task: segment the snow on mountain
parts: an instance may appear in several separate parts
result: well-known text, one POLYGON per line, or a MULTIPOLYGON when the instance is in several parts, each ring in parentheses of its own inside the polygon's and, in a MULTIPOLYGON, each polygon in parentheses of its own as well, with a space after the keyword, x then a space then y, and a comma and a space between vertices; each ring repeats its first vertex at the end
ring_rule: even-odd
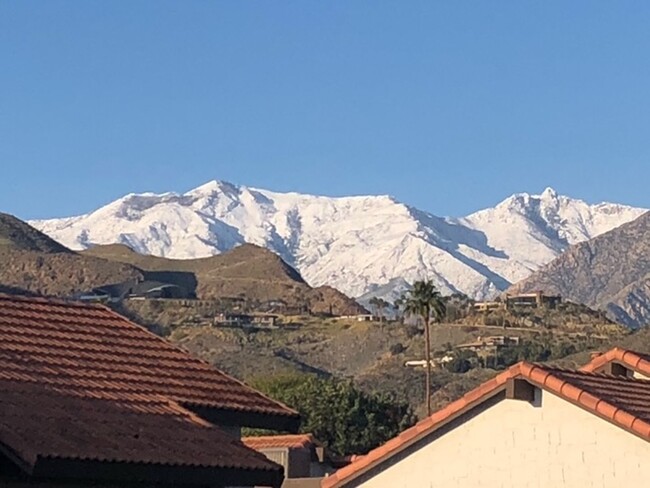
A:
POLYGON ((403 204, 388 196, 364 196, 335 198, 289 193, 281 193, 213 181, 186 193, 130 194, 89 214, 69 218, 31 221, 32 225, 68 247, 79 250, 98 244, 123 243, 139 252, 181 259, 214 255, 246 242, 270 248, 298 270, 313 287, 328 284, 354 297, 371 294, 390 297, 407 284, 422 278, 432 278, 444 293, 461 292, 476 298, 490 297, 549 262, 570 245, 599 235, 641 215, 646 210, 608 203, 594 205, 559 195, 549 188, 540 195, 516 194, 494 207, 480 211, 463 218, 442 218, 403 204))

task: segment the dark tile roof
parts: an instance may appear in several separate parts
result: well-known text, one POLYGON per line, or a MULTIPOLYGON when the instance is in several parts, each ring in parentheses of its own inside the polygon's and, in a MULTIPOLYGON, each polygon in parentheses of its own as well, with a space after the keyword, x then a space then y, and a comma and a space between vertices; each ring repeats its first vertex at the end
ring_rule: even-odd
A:
POLYGON ((627 412, 637 419, 643 420, 650 426, 650 381, 638 380, 609 375, 547 368, 550 374, 581 390, 586 393, 623 411, 627 412))
POLYGON ((105 395, 127 393, 152 394, 162 395, 182 405, 203 407, 220 411, 231 411, 283 417, 292 420, 299 419, 296 412, 258 392, 133 323, 104 306, 0 295, 0 379, 34 382, 68 391, 100 392, 105 395))
POLYGON ((73 478, 96 480, 134 480, 171 484, 210 484, 279 486, 283 479, 282 468, 255 452, 214 424, 274 426, 298 421, 297 413, 181 350, 103 306, 45 299, 0 295, 0 456, 8 457, 26 473, 36 477, 73 478), (194 410, 206 415, 202 419, 194 410))
POLYGON ((276 471, 278 467, 221 430, 161 396, 124 393, 107 395, 100 392, 90 395, 76 391, 62 392, 36 384, 26 382, 0 381, 0 442, 10 447, 31 470, 37 470, 40 458, 52 458, 220 468, 231 468, 276 471))

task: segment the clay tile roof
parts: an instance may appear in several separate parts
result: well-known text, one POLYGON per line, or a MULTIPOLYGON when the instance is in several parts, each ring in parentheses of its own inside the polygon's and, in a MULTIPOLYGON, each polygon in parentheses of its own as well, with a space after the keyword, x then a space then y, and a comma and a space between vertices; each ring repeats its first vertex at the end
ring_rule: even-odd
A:
POLYGON ((498 394, 504 391, 509 380, 523 379, 540 388, 551 392, 616 425, 650 442, 650 381, 610 376, 582 371, 574 371, 550 368, 540 365, 523 362, 514 366, 473 390, 441 410, 434 413, 349 465, 324 478, 321 484, 323 488, 341 487, 370 469, 379 465, 388 459, 451 421, 498 394))
POLYGON ((312 446, 320 446, 320 443, 310 434, 299 434, 295 435, 284 435, 268 436, 246 437, 242 438, 242 442, 249 448, 258 450, 261 449, 284 448, 291 448, 295 449, 304 448, 308 448, 312 446))
POLYGON ((601 370, 609 363, 615 362, 627 367, 630 369, 646 376, 650 376, 650 355, 637 352, 617 347, 595 357, 587 364, 581 368, 581 371, 590 372, 596 372, 601 370))
POLYGON ((278 466, 211 424, 161 397, 127 395, 123 397, 97 398, 45 388, 37 384, 2 380, 0 384, 0 442, 9 447, 33 471, 37 470, 41 459, 69 459, 185 466, 200 466, 210 468, 232 468, 276 471, 278 466))
POLYGON ((125 393, 153 394, 162 395, 182 405, 219 410, 278 416, 298 420, 298 413, 269 398, 151 333, 104 306, 36 298, 19 297, 0 294, 0 379, 34 382, 63 390, 92 392, 107 395, 125 393))
POLYGON ((100 480, 142 480, 148 482, 208 484, 216 480, 227 485, 250 485, 279 486, 283 479, 282 468, 195 413, 196 408, 218 424, 225 418, 242 420, 240 426, 252 417, 252 423, 273 423, 280 419, 298 419, 297 413, 177 348, 105 307, 55 300, 0 295, 0 455, 8 456, 27 473, 36 476, 53 476, 100 480))

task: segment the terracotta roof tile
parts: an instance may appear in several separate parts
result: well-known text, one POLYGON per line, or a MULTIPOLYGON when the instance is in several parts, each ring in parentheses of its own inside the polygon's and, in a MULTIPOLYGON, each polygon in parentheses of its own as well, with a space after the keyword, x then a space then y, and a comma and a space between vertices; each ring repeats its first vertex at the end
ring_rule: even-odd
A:
POLYGON ((296 435, 257 436, 255 436, 242 438, 242 442, 248 447, 252 449, 288 448, 298 449, 303 448, 308 448, 312 446, 320 446, 320 443, 310 434, 298 434, 296 435))
POLYGON ((297 413, 166 342, 105 307, 51 300, 0 295, 0 451, 12 457, 29 475, 51 476, 51 470, 68 476, 95 479, 99 471, 113 481, 126 477, 150 482, 206 484, 218 480, 229 485, 247 484, 280 485, 283 469, 187 408, 197 406, 216 413, 212 421, 227 412, 239 412, 239 418, 287 419, 297 419, 297 413), (153 464, 159 466, 156 471, 146 467, 153 464), (118 462, 119 469, 109 468, 118 462))
POLYGON ((607 364, 615 362, 623 365, 636 372, 650 377, 650 355, 616 347, 602 354, 596 356, 587 364, 581 368, 581 371, 590 372, 602 371, 607 364))
POLYGON ((40 457, 97 460, 103 461, 214 467, 233 467, 274 471, 277 467, 218 428, 161 397, 90 398, 84 395, 71 395, 28 383, 0 381, 0 439, 4 445, 9 445, 28 465, 35 466, 40 457))
POLYGON ((650 442, 650 381, 645 381, 585 372, 549 368, 545 366, 523 362, 514 366, 442 409, 423 420, 349 465, 340 469, 331 476, 324 478, 321 485, 325 488, 341 487, 374 466, 378 465, 420 439, 430 434, 450 421, 503 390, 510 379, 521 378, 543 389, 551 392, 625 429, 650 442))
POLYGON ((206 363, 197 359, 121 316, 104 306, 0 295, 0 378, 43 383, 63 389, 73 389, 160 394, 180 403, 218 409, 297 417, 296 412, 250 388, 206 363))

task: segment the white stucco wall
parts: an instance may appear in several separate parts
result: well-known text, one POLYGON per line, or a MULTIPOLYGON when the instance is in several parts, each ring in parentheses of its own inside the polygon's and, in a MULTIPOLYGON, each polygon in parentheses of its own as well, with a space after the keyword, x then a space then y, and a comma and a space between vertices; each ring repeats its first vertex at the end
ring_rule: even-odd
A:
POLYGON ((504 400, 411 454, 400 462, 389 467, 361 485, 365 488, 591 488, 613 488, 650 483, 650 443, 643 440, 549 393, 537 390, 538 407, 520 400, 504 400))
POLYGON ((634 372, 633 375, 634 378, 639 379, 646 380, 650 380, 650 377, 642 374, 638 372, 634 372))

